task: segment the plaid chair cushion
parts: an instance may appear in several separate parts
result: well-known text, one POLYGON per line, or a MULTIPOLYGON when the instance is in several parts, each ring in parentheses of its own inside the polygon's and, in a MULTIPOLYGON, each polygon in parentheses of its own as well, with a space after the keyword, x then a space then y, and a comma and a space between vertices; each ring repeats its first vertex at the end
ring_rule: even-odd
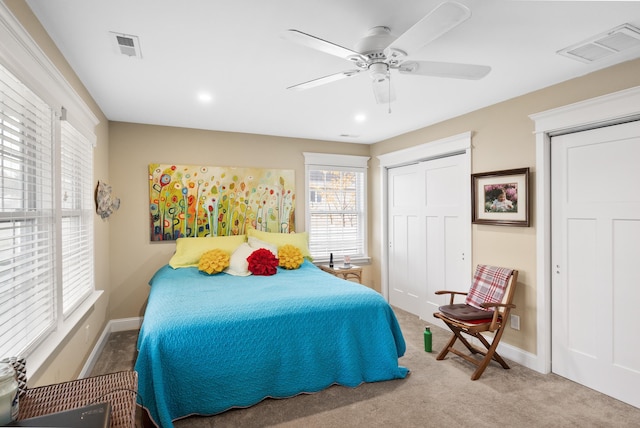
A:
MULTIPOLYGON (((472 286, 466 298, 465 303, 474 307, 485 310, 481 305, 483 303, 498 303, 502 301, 512 270, 510 269, 485 265, 478 265, 475 272, 472 286)), ((490 308, 489 312, 493 312, 490 308)))

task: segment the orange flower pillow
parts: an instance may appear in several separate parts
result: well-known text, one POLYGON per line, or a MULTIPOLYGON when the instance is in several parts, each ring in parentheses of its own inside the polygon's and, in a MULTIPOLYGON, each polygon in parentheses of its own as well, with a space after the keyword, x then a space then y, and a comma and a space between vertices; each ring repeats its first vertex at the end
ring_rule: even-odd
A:
POLYGON ((198 269, 201 271, 211 275, 221 272, 227 267, 229 266, 230 258, 229 253, 223 250, 219 249, 215 249, 206 252, 202 255, 198 264, 198 269))
POLYGON ((295 246, 290 244, 285 245, 281 246, 278 252, 279 266, 285 269, 290 269, 288 270, 297 269, 300 267, 304 260, 302 253, 299 248, 295 246))

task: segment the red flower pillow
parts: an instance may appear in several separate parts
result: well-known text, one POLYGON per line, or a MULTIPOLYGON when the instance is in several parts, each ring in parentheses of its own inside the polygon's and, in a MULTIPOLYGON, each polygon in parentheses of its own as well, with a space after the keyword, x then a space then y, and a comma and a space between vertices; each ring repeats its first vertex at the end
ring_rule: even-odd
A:
POLYGON ((248 270, 254 275, 268 276, 273 275, 277 272, 277 267, 279 262, 272 252, 264 248, 260 248, 252 253, 247 259, 248 263, 248 270))

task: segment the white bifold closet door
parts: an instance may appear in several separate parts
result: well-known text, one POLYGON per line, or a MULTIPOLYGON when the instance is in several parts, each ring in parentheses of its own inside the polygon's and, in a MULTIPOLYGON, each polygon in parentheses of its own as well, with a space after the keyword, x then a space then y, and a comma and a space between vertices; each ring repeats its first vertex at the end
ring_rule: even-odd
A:
POLYGON ((468 288, 469 272, 467 257, 470 246, 469 201, 469 176, 463 164, 464 156, 456 155, 389 169, 388 174, 388 244, 389 300, 391 304, 433 322, 432 313, 443 303, 442 296, 435 296, 435 290, 468 288))
POLYGON ((640 335, 637 328, 640 291, 640 121, 553 137, 551 145, 552 179, 552 366, 553 372, 640 408, 640 335))

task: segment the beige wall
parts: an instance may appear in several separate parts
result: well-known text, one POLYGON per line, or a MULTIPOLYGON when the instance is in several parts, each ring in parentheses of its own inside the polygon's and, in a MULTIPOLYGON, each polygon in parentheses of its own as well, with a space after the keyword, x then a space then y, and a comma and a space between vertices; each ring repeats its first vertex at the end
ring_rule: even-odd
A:
MULTIPOLYGON (((536 353, 536 259, 535 176, 536 172, 535 155, 535 139, 533 133, 533 124, 528 115, 628 88, 640 85, 640 60, 635 60, 550 87, 400 136, 371 146, 371 190, 374 195, 381 194, 378 155, 440 139, 468 131, 472 131, 472 173, 526 167, 530 167, 532 221, 530 228, 480 225, 472 225, 473 265, 481 263, 509 266, 519 270, 518 286, 515 298, 516 309, 512 313, 521 316, 521 331, 506 329, 503 341, 534 354, 536 353)), ((371 215, 371 236, 378 237, 380 228, 380 206, 374 206, 371 215)), ((375 258, 371 271, 374 277, 380 277, 379 258, 375 258)), ((381 245, 378 239, 373 239, 371 253, 380 255, 381 245)))
MULTIPOLYGON (((95 264, 96 288, 105 291, 92 310, 81 323, 58 348, 45 365, 37 373, 30 370, 27 362, 28 379, 31 386, 48 384, 76 378, 110 317, 107 313, 107 303, 111 294, 110 283, 110 256, 108 239, 109 233, 109 224, 101 221, 99 217, 95 215, 95 264), (84 328, 89 325, 89 335, 86 341, 84 328)), ((7 0, 5 3, 38 45, 98 118, 100 122, 96 127, 97 145, 94 151, 94 178, 109 181, 108 140, 108 122, 103 114, 31 11, 27 4, 22 0, 7 0)))
POLYGON ((110 302, 109 312, 113 319, 143 315, 145 304, 149 289, 148 281, 156 270, 167 263, 175 250, 175 242, 149 242, 148 180, 148 163, 167 163, 197 165, 294 169, 296 184, 296 231, 303 231, 305 226, 304 199, 304 152, 336 153, 358 155, 369 155, 369 146, 364 145, 273 137, 260 135, 208 131, 170 127, 112 122, 109 128, 110 144, 109 158, 111 162, 111 183, 115 194, 121 198, 121 208, 109 221, 111 225, 111 281, 114 294, 110 302))

